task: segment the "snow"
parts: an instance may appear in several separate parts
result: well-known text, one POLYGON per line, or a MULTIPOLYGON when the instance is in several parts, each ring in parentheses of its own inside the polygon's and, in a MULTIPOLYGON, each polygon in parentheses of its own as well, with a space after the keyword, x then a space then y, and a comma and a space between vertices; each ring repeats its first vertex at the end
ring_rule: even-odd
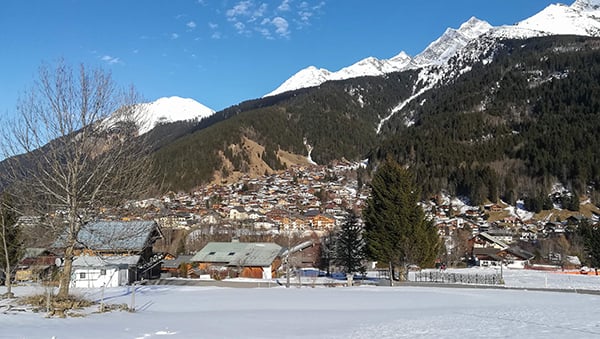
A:
POLYGON ((524 202, 523 200, 519 200, 516 202, 516 206, 510 206, 504 209, 508 211, 509 211, 510 215, 518 218, 523 221, 526 221, 532 219, 534 215, 534 213, 526 210, 524 207, 524 202))
POLYGON ((211 116, 215 111, 192 99, 174 96, 161 98, 153 102, 140 105, 140 109, 145 118, 146 122, 145 126, 141 129, 140 134, 145 133, 155 127, 157 124, 162 123, 200 119, 211 116))
MULTIPOLYGON (((458 29, 448 28, 443 35, 434 41, 424 50, 413 58, 403 52, 390 59, 380 59, 369 57, 336 72, 332 72, 311 66, 299 72, 287 80, 275 90, 264 97, 270 96, 288 91, 309 87, 317 86, 326 81, 347 79, 362 76, 380 76, 392 72, 401 71, 435 65, 441 66, 446 64, 453 56, 464 54, 467 59, 470 53, 478 52, 477 47, 474 52, 471 45, 477 41, 494 44, 499 39, 523 39, 548 35, 569 35, 600 36, 600 0, 577 0, 570 6, 562 4, 554 4, 550 5, 540 12, 514 25, 507 25, 494 27, 485 21, 473 17, 461 25, 458 29)), ((454 73, 455 77, 468 71, 468 68, 464 68, 454 73)))
MULTIPOLYGON (((159 124, 181 121, 189 121, 197 119, 199 120, 210 116, 216 112, 193 99, 173 96, 171 97, 163 97, 153 102, 137 104, 136 107, 135 119, 139 126, 139 135, 147 133, 159 124)), ((110 126, 119 121, 123 121, 125 117, 119 116, 119 112, 116 112, 103 123, 104 126, 110 126)))
POLYGON ((557 35, 568 35, 566 34, 596 36, 600 35, 600 20, 598 20, 600 12, 595 1, 588 0, 586 1, 576 1, 573 5, 569 6, 562 4, 554 4, 547 7, 539 13, 529 18, 518 23, 517 27, 529 29, 557 35))
MULTIPOLYGON (((600 306, 600 295, 509 289, 481 289, 474 287, 453 288, 404 286, 392 287, 364 286, 360 287, 312 288, 228 288, 168 285, 170 286, 138 286, 135 295, 135 312, 115 311, 107 313, 89 313, 85 317, 45 318, 44 314, 15 311, 0 315, 0 338, 131 338, 406 338, 520 337, 535 338, 592 337, 600 336, 600 325, 597 318, 597 310, 600 306)), ((507 286, 533 287, 600 289, 600 276, 579 276, 540 272, 505 269, 503 273, 507 286)), ((106 303, 132 304, 131 287, 107 289, 104 293, 106 303)), ((15 287, 16 294, 45 293, 42 287, 15 287)), ((90 299, 101 299, 101 290, 76 289, 90 299)), ((493 269, 479 269, 483 272, 493 269)))
POLYGON ((433 42, 422 52, 414 58, 414 64, 421 67, 431 65, 441 65, 445 63, 460 50, 466 46, 469 42, 476 39, 493 28, 489 23, 473 17, 461 25, 458 30, 448 28, 442 36, 433 42))
POLYGON ((310 66, 300 71, 287 80, 275 90, 265 95, 264 97, 273 96, 281 93, 298 89, 317 86, 327 81, 340 80, 348 79, 363 76, 380 76, 388 73, 405 70, 410 66, 411 58, 406 53, 402 52, 389 60, 381 60, 374 57, 369 57, 359 61, 352 65, 341 69, 339 71, 333 72, 323 68, 318 68, 314 66, 310 66))

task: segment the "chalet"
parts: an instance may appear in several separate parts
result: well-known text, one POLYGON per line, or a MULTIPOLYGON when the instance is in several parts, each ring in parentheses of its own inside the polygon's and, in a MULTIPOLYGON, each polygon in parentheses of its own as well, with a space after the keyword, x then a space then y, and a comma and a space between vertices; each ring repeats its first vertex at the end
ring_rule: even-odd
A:
POLYGON ((169 257, 168 260, 166 256, 163 261, 161 267, 161 277, 187 277, 187 272, 189 268, 192 256, 190 255, 181 255, 177 257, 169 257))
POLYGON ((494 248, 499 250, 504 249, 510 247, 506 243, 492 236, 486 232, 481 232, 476 235, 469 240, 470 247, 474 249, 479 248, 494 248))
POLYGON ((235 206, 229 210, 229 219, 234 220, 244 220, 248 219, 248 214, 245 208, 244 208, 240 206, 235 206))
POLYGON ((535 256, 531 253, 526 251, 517 246, 515 246, 502 250, 496 254, 503 258, 503 263, 509 268, 524 269, 535 256))
POLYGON ((487 231, 487 235, 488 234, 501 241, 507 244, 509 244, 513 243, 513 234, 509 229, 497 228, 492 228, 487 231))
MULTIPOLYGON (((155 241, 162 237, 162 233, 157 223, 153 221, 98 221, 88 223, 84 225, 78 235, 78 242, 76 248, 72 274, 73 278, 71 282, 74 287, 87 287, 118 286, 132 283, 139 280, 159 278, 160 274, 160 264, 162 260, 162 255, 153 252, 153 245, 155 241)), ((64 249, 66 235, 62 235, 53 246, 58 249, 64 249)))
POLYGON ((471 256, 477 262, 479 266, 498 266, 502 264, 509 268, 517 268, 521 269, 526 267, 530 260, 534 258, 533 254, 526 251, 517 246, 511 246, 486 232, 483 232, 470 239, 469 242, 471 246, 471 256))
POLYGON ((57 255, 43 248, 26 248, 23 256, 16 266, 15 280, 20 281, 38 281, 49 280, 56 269, 56 263, 57 255))
POLYGON ((224 278, 225 277, 243 277, 248 278, 271 279, 279 266, 281 261, 279 256, 282 249, 279 245, 272 243, 253 243, 231 242, 210 242, 201 250, 194 255, 190 260, 199 270, 214 277, 224 278))

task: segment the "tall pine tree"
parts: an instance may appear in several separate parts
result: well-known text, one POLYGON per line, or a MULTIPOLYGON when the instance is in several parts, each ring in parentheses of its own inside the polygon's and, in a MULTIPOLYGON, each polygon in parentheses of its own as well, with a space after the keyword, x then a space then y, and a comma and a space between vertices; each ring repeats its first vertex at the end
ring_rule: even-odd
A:
POLYGON ((358 216, 351 210, 348 217, 342 226, 336 240, 335 253, 336 251, 335 263, 341 267, 344 273, 352 275, 355 273, 361 273, 365 271, 363 264, 365 257, 365 243, 362 235, 363 231, 362 226, 360 225, 358 216))
POLYGON ((396 265, 416 264, 422 267, 429 267, 433 265, 441 244, 439 237, 432 221, 426 219, 423 209, 418 205, 420 194, 415 185, 413 177, 410 172, 389 157, 377 169, 370 184, 371 192, 363 213, 365 225, 365 236, 368 256, 374 260, 388 263, 392 271, 396 265))
POLYGON ((589 221, 585 220, 580 223, 578 227, 577 232, 583 244, 586 253, 589 257, 589 265, 596 267, 600 266, 600 227, 592 224, 589 221))

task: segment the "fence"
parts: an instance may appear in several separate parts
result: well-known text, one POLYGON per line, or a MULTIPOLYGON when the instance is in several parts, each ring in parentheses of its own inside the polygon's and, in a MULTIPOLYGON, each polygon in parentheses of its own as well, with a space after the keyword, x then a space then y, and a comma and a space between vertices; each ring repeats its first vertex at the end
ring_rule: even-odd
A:
POLYGON ((416 282, 448 283, 465 284, 492 285, 503 285, 504 283, 501 274, 472 274, 456 273, 441 271, 423 271, 419 272, 415 272, 409 275, 409 280, 416 282))

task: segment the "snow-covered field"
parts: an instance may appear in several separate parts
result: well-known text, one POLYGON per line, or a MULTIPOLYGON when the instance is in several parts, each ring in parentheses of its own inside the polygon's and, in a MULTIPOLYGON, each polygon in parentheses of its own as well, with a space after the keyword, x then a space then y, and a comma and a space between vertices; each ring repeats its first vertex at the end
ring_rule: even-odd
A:
MULTIPOLYGON (((420 338, 471 338, 475 337, 500 338, 600 338, 600 295, 519 290, 425 287, 378 287, 370 286, 325 288, 229 288, 178 286, 139 286, 135 297, 136 313, 118 311, 101 314, 90 314, 81 318, 45 318, 43 314, 27 312, 10 312, 0 315, 0 338, 141 338, 420 338)), ((504 270, 507 287, 587 289, 600 290, 600 276, 575 276, 540 272, 504 270)), ((106 302, 131 304, 132 299, 127 287, 105 290, 106 302)), ((42 287, 26 286, 16 288, 15 293, 20 294, 45 292, 42 287)), ((91 299, 100 298, 100 290, 77 290, 91 299)))

